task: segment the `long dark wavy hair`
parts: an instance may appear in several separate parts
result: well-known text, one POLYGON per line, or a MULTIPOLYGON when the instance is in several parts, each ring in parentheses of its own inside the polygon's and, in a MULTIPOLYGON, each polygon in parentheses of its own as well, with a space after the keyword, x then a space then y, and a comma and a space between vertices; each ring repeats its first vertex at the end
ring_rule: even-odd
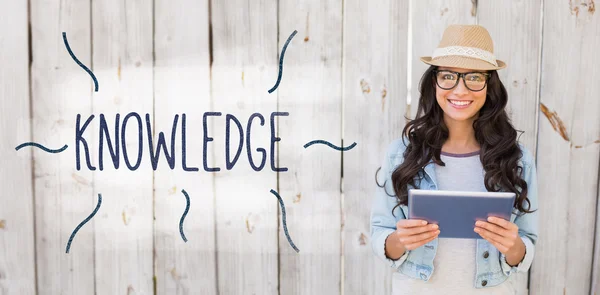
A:
MULTIPOLYGON (((486 100, 473 124, 476 139, 480 146, 480 159, 485 172, 484 182, 487 190, 494 192, 503 191, 514 192, 516 196, 513 207, 524 213, 530 213, 530 202, 527 196, 528 189, 527 184, 522 177, 523 167, 518 164, 518 160, 523 156, 518 144, 517 131, 513 126, 505 109, 508 100, 507 91, 495 71, 489 71, 490 75, 487 85, 486 100)), ((391 178, 394 190, 398 203, 392 211, 401 204, 406 206, 408 202, 408 184, 416 188, 415 180, 421 181, 424 176, 423 167, 431 161, 441 166, 445 166, 440 157, 442 146, 449 136, 449 131, 443 120, 443 111, 436 101, 435 65, 425 71, 419 83, 420 96, 415 120, 405 119, 409 121, 404 128, 402 134, 408 138, 409 142, 403 155, 405 160, 393 171, 391 178)), ((385 188, 385 184, 379 186, 385 188)))

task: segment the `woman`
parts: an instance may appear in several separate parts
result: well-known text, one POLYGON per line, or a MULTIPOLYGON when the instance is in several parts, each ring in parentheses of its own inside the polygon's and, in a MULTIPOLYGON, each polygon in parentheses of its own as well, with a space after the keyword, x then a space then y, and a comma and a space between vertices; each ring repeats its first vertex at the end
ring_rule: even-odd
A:
POLYGON ((537 235, 537 191, 536 168, 531 152, 518 142, 517 133, 506 112, 507 93, 496 71, 505 67, 505 63, 494 58, 492 40, 486 29, 477 25, 451 25, 445 31, 442 39, 432 57, 421 57, 422 61, 430 65, 421 79, 419 104, 416 118, 408 123, 403 130, 403 138, 397 139, 389 146, 381 169, 376 176, 379 185, 371 213, 371 243, 375 254, 395 269, 393 283, 394 294, 515 294, 514 272, 528 272, 532 262, 537 235), (473 230, 479 234, 480 239, 454 239, 438 238, 440 231, 437 225, 420 220, 407 219, 407 193, 409 188, 467 191, 505 191, 517 193, 510 221, 494 217, 473 224, 473 230))

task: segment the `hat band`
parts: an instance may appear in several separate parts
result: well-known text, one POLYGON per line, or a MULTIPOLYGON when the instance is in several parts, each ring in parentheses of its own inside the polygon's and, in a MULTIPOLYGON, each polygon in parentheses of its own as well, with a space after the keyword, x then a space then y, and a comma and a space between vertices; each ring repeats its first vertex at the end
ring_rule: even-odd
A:
POLYGON ((449 47, 436 48, 432 56, 432 60, 438 57, 447 56, 463 56, 467 57, 476 58, 487 62, 495 66, 498 66, 496 59, 493 53, 479 48, 459 46, 447 46, 449 47))

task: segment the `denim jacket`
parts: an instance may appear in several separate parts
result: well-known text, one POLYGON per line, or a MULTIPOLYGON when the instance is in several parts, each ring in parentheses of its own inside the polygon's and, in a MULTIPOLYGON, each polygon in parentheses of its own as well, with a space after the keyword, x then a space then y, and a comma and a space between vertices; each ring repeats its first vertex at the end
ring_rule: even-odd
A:
MULTIPOLYGON (((402 162, 408 140, 405 136, 404 139, 397 139, 390 144, 377 177, 378 185, 384 187, 377 187, 370 218, 370 239, 373 252, 390 266, 408 277, 428 281, 434 270, 433 262, 438 245, 438 238, 416 249, 406 251, 398 260, 392 260, 385 255, 385 242, 387 237, 396 230, 396 223, 401 219, 406 219, 408 215, 408 208, 405 204, 395 207, 393 216, 391 211, 397 203, 391 179, 392 173, 402 162)), ((484 239, 477 239, 476 256, 476 275, 474 283, 474 288, 483 288, 495 286, 502 283, 512 274, 516 272, 527 272, 531 266, 538 234, 538 212, 524 214, 513 208, 510 221, 515 223, 519 228, 518 232, 526 247, 526 253, 522 261, 518 265, 510 267, 505 258, 494 246, 484 239)), ((519 143, 523 156, 519 161, 519 165, 523 168, 523 178, 527 184, 530 204, 529 210, 538 210, 538 194, 536 170, 534 159, 530 151, 519 143)), ((437 190, 435 164, 431 161, 423 168, 425 177, 420 181, 415 181, 418 189, 437 190)), ((415 188, 409 185, 408 189, 415 188)))

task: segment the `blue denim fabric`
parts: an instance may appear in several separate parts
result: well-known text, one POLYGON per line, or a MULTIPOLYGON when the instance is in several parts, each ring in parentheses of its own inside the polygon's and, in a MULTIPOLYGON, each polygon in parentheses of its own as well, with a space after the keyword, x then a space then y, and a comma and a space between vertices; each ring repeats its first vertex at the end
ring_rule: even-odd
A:
MULTIPOLYGON (((370 232, 372 251, 391 267, 412 278, 428 281, 434 271, 433 262, 438 245, 438 238, 416 249, 407 251, 403 256, 396 260, 392 260, 385 255, 385 239, 396 230, 396 223, 401 219, 405 219, 408 215, 408 207, 404 205, 395 208, 393 216, 391 211, 397 203, 391 180, 391 174, 402 162, 408 140, 405 136, 404 139, 396 139, 389 146, 377 178, 379 185, 384 184, 383 187, 377 187, 370 218, 370 232)), ((483 239, 477 239, 476 260, 476 278, 474 282, 474 288, 485 288, 495 286, 502 283, 512 274, 516 272, 527 272, 532 264, 538 233, 538 212, 524 214, 514 208, 510 221, 515 223, 519 228, 519 234, 526 247, 526 253, 523 260, 517 265, 511 267, 506 261, 505 257, 491 244, 483 239), (487 252, 486 259, 483 255, 487 252)), ((530 201, 530 210, 538 210, 538 192, 536 168, 532 153, 520 143, 519 146, 524 156, 519 161, 519 165, 524 168, 522 176, 528 185, 528 197, 530 201)), ((435 164, 431 162, 424 166, 425 177, 420 181, 415 181, 418 189, 437 190, 435 175, 435 164)), ((413 188, 410 184, 408 189, 413 188)))

